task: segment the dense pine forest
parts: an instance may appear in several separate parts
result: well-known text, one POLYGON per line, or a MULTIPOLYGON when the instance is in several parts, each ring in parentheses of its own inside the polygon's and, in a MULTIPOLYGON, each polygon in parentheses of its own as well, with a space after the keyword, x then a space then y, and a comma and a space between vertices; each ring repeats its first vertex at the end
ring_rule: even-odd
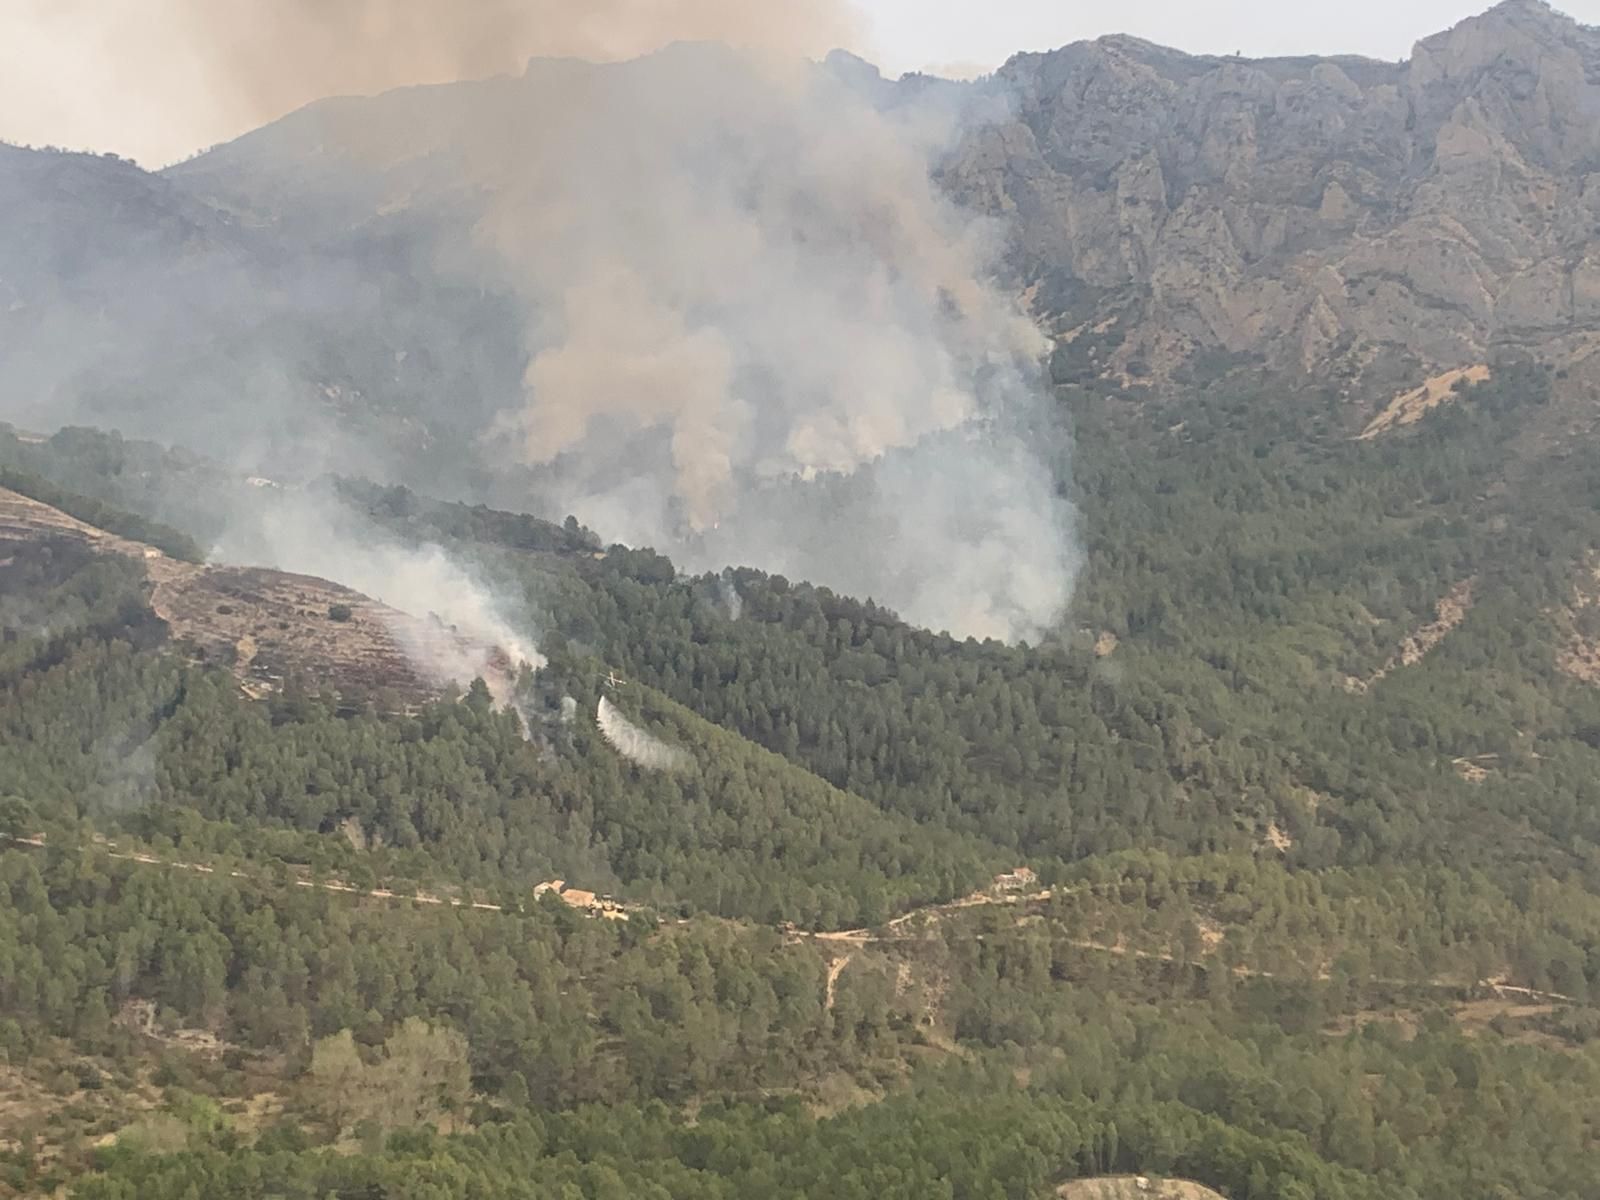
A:
MULTIPOLYGON (((587 529, 342 478, 312 486, 401 544, 442 546, 518 601, 547 661, 502 705, 480 680, 423 703, 296 681, 253 699, 227 667, 175 639, 152 607, 148 563, 59 537, 18 538, 0 558, 0 1195, 322 1197, 1041 1197, 1076 1177, 1131 1173, 1192 1178, 1235 1198, 1593 1197, 1600 1148, 1600 694, 1578 668, 1594 621, 1592 555, 1600 544, 1600 475, 1585 454, 1543 438, 1556 416, 1542 370, 1509 362, 1408 429, 1363 442, 1331 397, 1277 403, 1240 375, 1171 407, 1061 388, 1075 434, 1070 474, 1086 561, 1072 612, 1038 645, 967 642, 910 627, 872 601, 745 569, 692 578, 649 549, 605 548, 587 529), (592 719, 601 697, 684 756, 679 770, 647 771, 616 754, 592 719), (616 899, 611 921, 535 886, 554 879, 616 899)), ((195 457, 80 428, 39 441, 0 431, 0 484, 106 531, 197 562, 242 485, 195 457)))

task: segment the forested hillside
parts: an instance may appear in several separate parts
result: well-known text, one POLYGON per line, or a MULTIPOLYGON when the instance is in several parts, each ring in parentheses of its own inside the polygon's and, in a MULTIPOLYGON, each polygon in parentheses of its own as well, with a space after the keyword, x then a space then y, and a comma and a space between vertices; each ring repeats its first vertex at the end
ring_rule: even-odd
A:
POLYGON ((1077 490, 1091 563, 1067 628, 1035 647, 959 642, 903 626, 887 611, 801 583, 744 570, 690 580, 650 553, 614 551, 597 563, 518 554, 516 534, 482 510, 425 504, 400 491, 348 488, 375 518, 413 536, 462 540, 498 551, 507 577, 537 592, 552 618, 551 654, 594 652, 691 707, 892 812, 983 838, 1047 864, 1138 844, 1183 851, 1257 847, 1276 826, 1291 862, 1308 867, 1395 861, 1493 862, 1529 849, 1537 861, 1592 871, 1597 834, 1591 788, 1597 694, 1561 668, 1574 641, 1574 601, 1598 534, 1596 475, 1582 454, 1561 452, 1530 461, 1523 437, 1549 418, 1547 382, 1537 368, 1510 366, 1396 439, 1350 442, 1310 400, 1301 411, 1271 413, 1260 398, 1220 391, 1196 398, 1176 424, 1069 394, 1078 434, 1077 490), (1449 632, 1424 656, 1405 648, 1454 594, 1471 595, 1449 632), (1483 778, 1463 779, 1457 759, 1497 763, 1483 778))
MULTIPOLYGON (((544 665, 505 709, 479 684, 412 709, 380 694, 285 685, 261 701, 171 636, 149 609, 143 562, 43 537, 8 543, 0 563, 0 834, 0 1003, 2 1187, 93 1196, 1043 1196, 1063 1180, 1109 1172, 1188 1176, 1234 1197, 1591 1196, 1600 1092, 1600 859, 1594 797, 1600 706, 1585 673, 1600 495, 1588 460, 1545 435, 1565 418, 1539 369, 1508 362, 1408 428, 1352 442, 1313 398, 1291 412, 1226 379, 1196 394, 1181 420, 1067 391, 1088 568, 1070 619, 1038 645, 962 642, 909 627, 880 606, 753 570, 687 578, 654 552, 602 546, 587 530, 346 479, 317 485, 404 542, 441 545, 539 614, 544 665), (663 772, 631 765, 594 726, 600 698, 681 755, 663 772), (603 922, 536 883, 614 894, 628 919, 603 922)), ((7 480, 85 519, 185 546, 159 519, 204 533, 212 465, 83 430, 0 443, 7 480)))
POLYGON ((1600 1200, 1600 55, 1600 35, 1535 0, 1507 0, 1391 62, 1194 56, 1120 36, 1017 57, 983 80, 888 79, 849 54, 799 64, 706 41, 615 64, 536 58, 520 74, 326 100, 160 173, 113 156, 0 146, 0 418, 0 542, 0 1196, 85 1200, 1091 1200, 1101 1194, 1267 1200, 1600 1200))

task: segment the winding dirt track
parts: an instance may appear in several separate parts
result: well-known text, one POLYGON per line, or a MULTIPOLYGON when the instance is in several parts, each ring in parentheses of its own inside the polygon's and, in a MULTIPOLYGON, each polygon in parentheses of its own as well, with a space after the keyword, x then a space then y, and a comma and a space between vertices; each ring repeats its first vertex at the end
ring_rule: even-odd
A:
MULTIPOLYGON (((888 922, 878 930, 862 929, 822 932, 790 930, 794 939, 851 948, 829 961, 825 1000, 832 1009, 837 981, 854 956, 854 951, 875 944, 908 943, 914 939, 906 927, 919 918, 932 921, 956 911, 985 906, 1028 907, 1048 901, 1054 895, 1082 894, 1094 890, 1090 884, 1070 889, 1044 889, 1031 893, 976 893, 949 903, 919 907, 888 922)), ((317 880, 301 876, 292 881, 295 886, 388 901, 400 901, 503 913, 503 905, 424 892, 404 893, 380 888, 363 890, 337 880, 317 880)), ((1517 997, 1538 1003, 1575 1004, 1573 996, 1483 979, 1475 983, 1374 977, 1366 982, 1392 987, 1423 987, 1452 991, 1485 990, 1498 997, 1517 997)), ((207 864, 165 859, 147 853, 120 851, 113 842, 101 842, 97 847, 111 859, 206 874, 214 874, 216 869, 207 864)), ((1147 961, 1175 964, 1181 961, 1173 954, 1084 939, 1072 939, 1067 943, 1078 949, 1147 961)), ((1278 973, 1238 965, 1232 971, 1238 978, 1279 979, 1278 973)), ((0 835, 0 840, 20 846, 43 849, 45 838, 0 835)), ((619 903, 609 917, 624 918, 641 908, 619 903)), ((229 877, 260 880, 260 875, 231 869, 229 877)), ((1319 982, 1329 981, 1330 973, 1323 972, 1314 977, 1319 982)), ((1190 965, 1205 967, 1207 963, 1190 959, 1190 965)))

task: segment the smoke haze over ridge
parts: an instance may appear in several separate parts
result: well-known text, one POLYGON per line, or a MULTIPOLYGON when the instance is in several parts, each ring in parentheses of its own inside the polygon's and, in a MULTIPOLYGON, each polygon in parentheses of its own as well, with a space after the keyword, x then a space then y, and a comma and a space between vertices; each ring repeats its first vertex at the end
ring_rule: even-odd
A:
POLYGON ((1038 365, 1046 342, 1015 301, 988 285, 993 230, 952 208, 935 190, 929 167, 952 133, 953 113, 932 107, 883 112, 838 72, 702 45, 681 45, 621 68, 589 68, 546 83, 530 78, 541 120, 523 133, 480 228, 532 311, 524 404, 497 421, 493 447, 538 470, 555 502, 612 537, 659 548, 693 570, 753 564, 873 597, 919 623, 977 636, 1024 637, 1045 628, 1066 602, 1074 569, 1067 511, 1036 451, 1016 434, 1019 421, 1038 431, 1045 407, 1038 365), (860 472, 863 486, 831 491, 792 483, 860 472), (782 516, 775 524, 761 510, 776 503, 782 516))
MULTIPOLYGON (((301 294, 329 313, 385 309, 351 264, 320 263, 256 317, 246 304, 224 342, 249 354, 257 405, 214 411, 202 380, 183 419, 105 402, 72 418, 183 441, 197 412, 212 436, 263 454, 429 487, 427 441, 442 423, 469 430, 497 503, 558 517, 571 510, 606 537, 657 547, 691 570, 752 564, 879 601, 916 623, 976 636, 1029 637, 1048 627, 1067 602, 1076 566, 1069 509, 1057 494, 1064 442, 1052 429, 1039 364, 1045 341, 1014 300, 988 283, 998 236, 940 196, 929 174, 960 125, 948 93, 886 108, 861 63, 818 66, 803 58, 850 26, 844 9, 780 6, 784 21, 757 21, 758 4, 541 5, 540 44, 609 56, 683 35, 719 36, 744 48, 686 42, 620 65, 535 59, 521 76, 446 98, 444 88, 316 107, 282 124, 315 137, 316 188, 370 180, 380 213, 467 226, 496 287, 517 298, 526 366, 519 387, 469 370, 407 420, 425 432, 406 467, 351 426, 342 389, 254 330, 278 330, 301 294)), ((293 5, 273 38, 307 38, 318 46, 291 72, 327 91, 507 65, 490 59, 517 43, 526 6, 470 5, 457 26, 440 6, 405 0, 398 4, 293 5), (367 25, 379 9, 415 18, 372 34, 367 25), (352 52, 334 64, 324 48, 348 43, 352 52)), ((187 36, 215 41, 224 102, 266 113, 280 102, 256 78, 260 46, 231 45, 215 13, 199 17, 187 36)), ((163 323, 190 328, 196 311, 234 312, 204 289, 197 304, 146 283, 136 290, 137 343, 160 343, 163 323)), ((227 174, 231 148, 166 177, 203 189, 227 174)), ((267 157, 290 191, 299 159, 267 157)), ((271 128, 243 141, 302 145, 271 128)), ((421 347, 444 359, 458 351, 448 343, 421 347)), ((399 271, 450 271, 425 262, 399 271)))
MULTIPOLYGON (((392 631, 422 675, 439 683, 465 684, 484 672, 483 649, 503 651, 513 673, 523 664, 536 669, 545 665, 528 618, 481 573, 435 544, 406 545, 374 528, 366 518, 322 488, 314 493, 272 489, 262 492, 257 503, 236 505, 210 555, 223 562, 265 566, 333 580, 416 618, 435 617, 458 632, 473 649, 448 639, 420 639, 411 624, 398 624, 392 631)), ((508 682, 490 679, 491 687, 508 682)))
POLYGON ((530 57, 543 56, 609 61, 638 57, 677 40, 721 40, 735 45, 819 55, 839 46, 858 46, 862 21, 850 6, 835 0, 375 0, 149 0, 133 5, 86 0, 15 0, 21 11, 7 14, 7 37, 0 49, 0 74, 8 78, 3 92, 46 110, 29 114, 25 127, 10 128, 0 115, 0 138, 28 141, 33 127, 60 130, 50 140, 75 148, 117 151, 157 168, 329 96, 370 95, 396 87, 471 79, 518 71, 530 57), (128 137, 117 145, 102 144, 100 107, 111 97, 131 109, 120 122, 128 137))

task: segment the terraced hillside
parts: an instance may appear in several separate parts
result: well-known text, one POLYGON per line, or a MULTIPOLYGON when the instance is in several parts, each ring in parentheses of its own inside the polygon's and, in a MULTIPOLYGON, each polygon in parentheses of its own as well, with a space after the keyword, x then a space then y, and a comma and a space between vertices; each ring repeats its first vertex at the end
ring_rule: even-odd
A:
POLYGON ((0 546, 7 555, 0 569, 22 557, 46 555, 62 543, 131 559, 143 566, 151 611, 165 624, 171 638, 197 659, 230 670, 252 696, 281 690, 289 679, 310 688, 329 687, 352 696, 388 692, 412 704, 482 676, 503 692, 517 670, 504 648, 478 643, 432 618, 413 617, 327 580, 263 568, 193 563, 176 560, 152 545, 112 534, 11 489, 0 488, 0 546))

